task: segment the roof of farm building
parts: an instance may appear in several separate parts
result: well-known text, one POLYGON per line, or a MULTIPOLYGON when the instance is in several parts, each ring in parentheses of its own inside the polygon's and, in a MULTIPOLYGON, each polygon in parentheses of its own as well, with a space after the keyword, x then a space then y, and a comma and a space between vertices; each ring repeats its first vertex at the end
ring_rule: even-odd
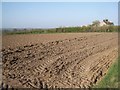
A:
POLYGON ((113 22, 108 20, 109 19, 105 19, 101 21, 98 20, 94 21, 93 20, 92 26, 110 26, 115 24, 113 22))

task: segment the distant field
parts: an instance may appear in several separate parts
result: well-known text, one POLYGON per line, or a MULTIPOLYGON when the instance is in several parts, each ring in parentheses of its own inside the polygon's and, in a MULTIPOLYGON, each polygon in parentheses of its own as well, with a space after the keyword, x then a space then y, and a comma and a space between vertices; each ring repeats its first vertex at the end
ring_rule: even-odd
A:
POLYGON ((51 33, 53 34, 23 34, 17 35, 19 34, 9 35, 4 35, 2 36, 2 40, 3 44, 2 42, 3 49, 5 46, 5 48, 9 47, 13 48, 14 47, 28 45, 26 44, 30 45, 28 44, 42 43, 46 43, 59 40, 72 39, 78 37, 90 36, 96 34, 102 34, 100 33, 55 33, 57 34, 51 33))
MULTIPOLYGON (((92 87, 97 83, 104 77, 108 70, 115 61, 116 63, 118 56, 118 40, 117 42, 118 37, 117 33, 61 33, 57 34, 35 34, 13 35, 6 35, 2 37, 3 39, 3 46, 2 50, 3 54, 3 80, 4 84, 7 84, 12 87, 26 87, 37 88, 41 87, 41 83, 45 84, 49 87, 68 88, 85 88, 92 87)), ((112 72, 113 72, 113 70, 112 70, 107 73, 112 72)), ((110 78, 106 78, 106 80, 108 79, 110 78)))

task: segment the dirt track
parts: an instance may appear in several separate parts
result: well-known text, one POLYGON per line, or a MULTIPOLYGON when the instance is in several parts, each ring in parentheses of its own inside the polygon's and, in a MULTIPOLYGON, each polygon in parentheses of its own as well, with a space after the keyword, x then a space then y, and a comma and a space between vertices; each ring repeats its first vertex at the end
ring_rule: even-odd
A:
POLYGON ((75 88, 79 88, 90 87, 93 85, 105 75, 109 67, 117 58, 117 51, 118 53, 117 46, 117 33, 74 33, 72 34, 47 34, 41 35, 43 34, 29 35, 19 35, 3 36, 3 68, 3 82, 13 87, 28 87, 39 88, 40 84, 40 82, 46 83, 49 87, 53 86, 54 87, 75 88))

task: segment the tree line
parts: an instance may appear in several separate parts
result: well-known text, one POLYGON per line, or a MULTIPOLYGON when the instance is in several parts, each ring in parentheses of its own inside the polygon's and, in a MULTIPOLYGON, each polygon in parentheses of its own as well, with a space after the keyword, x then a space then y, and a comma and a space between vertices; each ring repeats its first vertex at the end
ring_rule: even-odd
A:
MULTIPOLYGON (((118 32, 120 27, 120 26, 116 26, 110 23, 110 25, 107 25, 100 26, 100 21, 96 20, 97 21, 93 21, 91 25, 83 26, 79 27, 81 26, 71 27, 62 27, 51 29, 26 29, 18 30, 20 29, 7 30, 3 30, 3 34, 40 34, 43 33, 41 34, 46 33, 66 33, 77 32, 75 33, 80 32, 118 32)), ((107 23, 109 24, 109 22, 107 23)))

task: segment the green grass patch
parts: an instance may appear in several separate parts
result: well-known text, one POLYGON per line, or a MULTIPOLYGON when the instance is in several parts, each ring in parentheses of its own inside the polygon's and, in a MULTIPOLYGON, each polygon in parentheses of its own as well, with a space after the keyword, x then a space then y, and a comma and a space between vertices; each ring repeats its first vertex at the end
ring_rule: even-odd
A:
POLYGON ((120 67, 118 67, 119 65, 117 64, 120 64, 120 56, 119 59, 115 61, 108 71, 106 75, 103 77, 101 81, 96 84, 93 88, 118 88, 118 86, 120 83, 118 77, 120 76, 119 71, 120 73, 119 69, 120 71, 120 67))

